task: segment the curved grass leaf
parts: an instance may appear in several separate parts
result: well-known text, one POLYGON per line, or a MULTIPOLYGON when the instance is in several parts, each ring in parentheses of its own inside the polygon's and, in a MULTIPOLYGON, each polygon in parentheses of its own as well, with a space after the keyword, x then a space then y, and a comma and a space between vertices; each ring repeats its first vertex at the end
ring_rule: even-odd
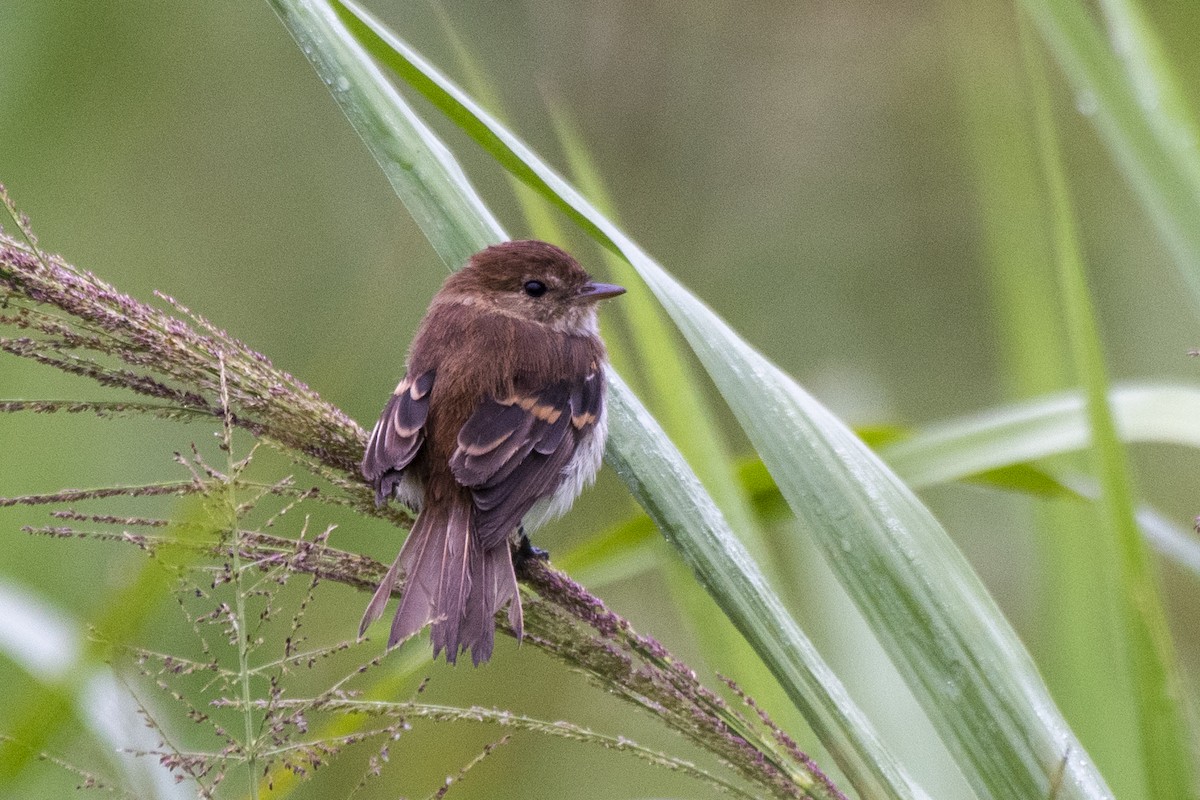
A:
POLYGON ((1061 763, 1066 763, 1062 797, 1105 797, 1108 791, 1069 732, 1018 640, 967 564, 932 515, 909 490, 851 431, 780 371, 715 320, 712 312, 690 296, 675 296, 679 323, 734 409, 794 511, 805 524, 907 680, 976 790, 985 797, 1032 797, 1048 792, 1061 763), (747 385, 754 385, 753 404, 736 402, 747 385))
MULTIPOLYGON (((1064 392, 951 420, 915 431, 910 438, 881 447, 878 453, 913 489, 952 481, 998 468, 1085 449, 1092 443, 1083 398, 1078 392, 1064 392)), ((1108 398, 1120 438, 1127 443, 1166 443, 1200 448, 1200 416, 1194 412, 1200 405, 1200 388, 1166 384, 1126 384, 1112 387, 1108 398)))
POLYGON ((413 51, 356 7, 339 2, 343 18, 366 46, 487 150, 501 164, 559 206, 598 241, 621 253, 646 281, 694 349, 764 459, 796 513, 802 519, 915 693, 975 790, 985 797, 1109 797, 1110 792, 1057 710, 1023 647, 939 524, 913 494, 843 424, 732 331, 723 321, 679 284, 530 151, 413 51))
MULTIPOLYGON (((811 711, 810 721, 845 773, 865 797, 923 798, 924 794, 881 747, 868 721, 855 707, 767 585, 759 571, 685 461, 622 381, 611 375, 609 459, 622 465, 621 474, 667 536, 695 544, 684 556, 709 560, 692 564, 723 609, 747 638, 764 644, 761 655, 796 704, 811 711)), ((392 183, 446 263, 463 263, 469 254, 505 235, 430 130, 416 118, 375 67, 344 25, 361 35, 368 30, 344 7, 294 0, 271 0, 271 4, 333 93, 335 99, 388 175, 401 173, 392 183), (403 189, 410 180, 421 184, 410 197, 403 189)))

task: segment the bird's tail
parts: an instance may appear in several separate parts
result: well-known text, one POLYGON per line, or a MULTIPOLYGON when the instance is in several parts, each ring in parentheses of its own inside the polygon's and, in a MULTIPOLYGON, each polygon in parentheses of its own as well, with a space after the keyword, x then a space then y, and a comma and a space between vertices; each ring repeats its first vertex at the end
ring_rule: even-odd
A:
POLYGON ((363 617, 359 635, 382 614, 400 573, 406 576, 405 588, 391 628, 387 647, 392 648, 432 621, 432 640, 435 658, 444 647, 448 663, 455 663, 458 653, 470 650, 475 666, 491 658, 494 641, 494 615, 509 602, 508 620, 519 638, 522 632, 522 612, 509 543, 505 541, 488 550, 481 550, 472 533, 472 504, 468 498, 448 503, 428 503, 418 517, 400 553, 375 593, 363 617))

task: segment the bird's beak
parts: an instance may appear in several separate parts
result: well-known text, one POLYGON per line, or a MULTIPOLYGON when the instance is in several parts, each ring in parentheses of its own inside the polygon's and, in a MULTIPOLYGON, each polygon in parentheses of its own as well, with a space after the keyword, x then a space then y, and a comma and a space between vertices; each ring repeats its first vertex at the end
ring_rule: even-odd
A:
POLYGON ((606 298, 614 297, 625 293, 626 289, 618 285, 594 282, 590 282, 581 289, 578 296, 579 300, 590 302, 606 298))

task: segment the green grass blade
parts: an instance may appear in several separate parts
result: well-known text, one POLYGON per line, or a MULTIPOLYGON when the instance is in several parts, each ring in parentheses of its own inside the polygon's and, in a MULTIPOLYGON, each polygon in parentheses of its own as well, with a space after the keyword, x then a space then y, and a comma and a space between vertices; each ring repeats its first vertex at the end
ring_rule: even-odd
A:
POLYGON ((1098 329, 1086 281, 1085 270, 1064 170, 1059 155, 1049 91, 1037 51, 1027 44, 1024 50, 1034 97, 1035 115, 1038 125, 1041 161, 1049 188, 1053 233, 1063 315, 1066 320, 1075 368, 1084 386, 1087 422, 1093 438, 1092 455, 1100 479, 1102 503, 1111 546, 1120 556, 1120 592, 1128 645, 1127 652, 1137 700, 1141 754, 1147 775, 1147 797, 1177 798, 1196 797, 1188 732, 1179 708, 1183 693, 1157 580, 1134 516, 1134 493, 1125 455, 1108 402, 1108 381, 1098 329))
MULTIPOLYGON (((993 469, 1086 449, 1093 442, 1081 393, 1065 392, 981 412, 917 430, 910 438, 881 447, 879 453, 910 486, 917 489, 957 480, 993 469)), ((1200 419, 1194 412, 1200 405, 1200 388, 1167 384, 1138 384, 1117 385, 1110 389, 1108 400, 1121 440, 1128 443, 1164 443, 1200 448, 1200 419)))
POLYGON ((646 280, 700 358, 772 472, 796 513, 806 524, 926 710, 977 792, 986 797, 1044 797, 1056 790, 1059 798, 1110 797, 1107 787, 1060 716, 1021 644, 942 528, 911 492, 843 425, 791 380, 745 343, 709 309, 691 295, 523 145, 403 43, 358 11, 352 26, 374 52, 505 166, 559 205, 599 241, 621 252, 646 280))
POLYGON ((1128 57, 1129 71, 1112 50, 1088 8, 1081 0, 1021 0, 1021 4, 1075 90, 1080 107, 1084 109, 1147 211, 1148 218, 1159 228, 1198 305, 1200 301, 1200 216, 1200 154, 1197 150, 1197 134, 1148 26, 1132 4, 1102 3, 1113 29, 1128 57))
MULTIPOLYGON (((769 649, 763 656, 798 706, 814 705, 814 727, 821 729, 826 746, 865 797, 920 798, 924 796, 880 745, 865 717, 849 701, 839 682, 832 676, 776 598, 715 505, 684 460, 623 382, 614 373, 611 377, 609 458, 668 537, 700 543, 690 553, 712 561, 693 565, 744 636, 764 638, 769 649), (757 608, 770 608, 770 616, 754 617, 757 608), (804 675, 814 676, 816 686, 800 682, 804 675)), ((416 214, 427 215, 423 229, 447 263, 464 247, 470 252, 504 236, 498 225, 480 202, 459 168, 425 125, 418 124, 398 94, 390 90, 340 20, 353 27, 359 36, 369 32, 363 23, 343 7, 336 13, 325 4, 272 0, 272 5, 332 91, 335 98, 380 164, 409 165, 409 178, 422 184, 413 199, 416 214), (387 120, 403 129, 381 131, 379 124, 358 125, 363 120, 387 120), (364 108, 360 105, 395 105, 402 109, 364 108)), ((407 183, 396 180, 398 193, 406 204, 411 201, 400 188, 407 183)))
POLYGON ((733 407, 794 511, 803 520, 942 735, 976 790, 986 797, 1026 797, 1048 792, 1061 763, 1067 762, 1061 797, 1106 797, 1107 789, 1089 765, 1073 757, 1082 751, 1059 716, 1027 654, 966 563, 929 511, 846 427, 780 371, 721 324, 695 299, 680 293, 671 299, 679 308, 678 321, 727 398, 735 397, 748 384, 755 385, 754 402, 733 407))

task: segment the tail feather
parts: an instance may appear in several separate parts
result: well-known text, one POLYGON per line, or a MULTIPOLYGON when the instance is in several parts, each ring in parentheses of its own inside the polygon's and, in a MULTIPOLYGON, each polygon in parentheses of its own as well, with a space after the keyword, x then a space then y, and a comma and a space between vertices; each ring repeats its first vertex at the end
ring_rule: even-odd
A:
POLYGON ((494 643, 495 614, 509 602, 509 621, 519 639, 523 632, 522 612, 510 548, 504 543, 483 553, 477 558, 472 560, 471 581, 471 590, 460 631, 460 640, 465 651, 469 642, 473 661, 476 666, 490 658, 494 643))
POLYGON ((404 592, 394 618, 387 646, 393 647, 414 634, 430 622, 434 622, 435 657, 439 649, 439 633, 444 635, 448 627, 456 641, 459 621, 469 587, 465 585, 470 555, 470 507, 464 503, 430 503, 419 516, 399 555, 399 560, 406 579, 404 592))
POLYGON ((494 616, 506 603, 510 603, 508 619, 519 637, 522 631, 522 611, 508 543, 481 552, 472 533, 472 507, 468 500, 460 503, 426 503, 395 562, 379 586, 364 615, 361 630, 380 617, 401 571, 405 574, 406 580, 402 598, 392 623, 388 644, 389 649, 416 633, 428 623, 433 622, 431 637, 435 658, 444 648, 448 663, 455 663, 459 653, 470 649, 475 666, 489 659, 494 646, 494 616))

